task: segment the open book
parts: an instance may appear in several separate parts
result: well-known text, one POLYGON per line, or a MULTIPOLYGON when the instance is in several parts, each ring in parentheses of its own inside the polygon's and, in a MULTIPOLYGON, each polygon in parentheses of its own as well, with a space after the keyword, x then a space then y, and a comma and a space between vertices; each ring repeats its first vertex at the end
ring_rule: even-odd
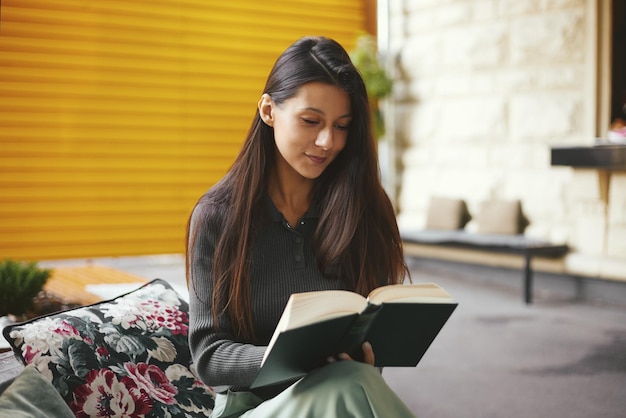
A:
POLYGON ((390 285, 377 288, 366 298, 354 292, 333 290, 301 293, 291 295, 263 358, 261 369, 253 383, 252 388, 293 380, 305 375, 310 371, 325 364, 327 358, 345 352, 358 360, 362 355, 361 344, 365 341, 371 342, 377 367, 401 366, 416 366, 454 310, 457 305, 446 291, 434 283, 426 284, 390 285))

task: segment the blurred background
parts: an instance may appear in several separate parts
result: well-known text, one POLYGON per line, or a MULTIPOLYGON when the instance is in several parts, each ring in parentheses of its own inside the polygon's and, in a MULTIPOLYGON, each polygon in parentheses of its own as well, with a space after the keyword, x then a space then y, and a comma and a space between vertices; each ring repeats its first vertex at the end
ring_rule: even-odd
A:
MULTIPOLYGON (((287 1, 141 0, 84 1, 80 0, 2 0, 0 4, 0 258, 41 261, 183 254, 186 220, 197 198, 226 172, 238 151, 254 114, 266 77, 277 55, 302 35, 328 35, 352 50, 363 32, 375 36, 380 61, 393 81, 392 94, 380 102, 386 129, 379 141, 383 181, 396 207, 401 229, 423 227, 432 196, 464 199, 473 215, 485 199, 519 200, 530 223, 526 235, 569 245, 568 256, 536 265, 537 270, 615 282, 626 281, 626 168, 621 121, 626 117, 624 1, 616 0, 395 0, 291 0, 287 1), (574 147, 590 152, 601 146, 618 149, 608 164, 554 164, 552 154, 556 149, 574 147)), ((485 265, 494 262, 471 256, 466 261, 485 265)))
POLYGON ((415 413, 432 417, 624 416, 626 377, 626 111, 626 13, 624 0, 126 0, 0 0, 0 258, 37 262, 55 270, 47 288, 53 294, 84 304, 117 296, 148 279, 164 278, 185 294, 184 254, 186 221, 198 197, 222 177, 238 153, 274 59, 296 39, 305 35, 323 35, 337 39, 352 54, 367 33, 376 49, 375 57, 391 82, 390 94, 376 102, 383 124, 378 143, 382 181, 396 208, 401 233, 429 228, 434 198, 466 203, 470 221, 460 229, 480 233, 484 202, 518 202, 529 225, 519 231, 522 236, 568 246, 565 256, 534 259, 536 303, 528 307, 518 297, 524 257, 457 248, 405 246, 414 280, 441 283, 459 302, 459 308, 418 368, 385 369, 385 378, 415 413))

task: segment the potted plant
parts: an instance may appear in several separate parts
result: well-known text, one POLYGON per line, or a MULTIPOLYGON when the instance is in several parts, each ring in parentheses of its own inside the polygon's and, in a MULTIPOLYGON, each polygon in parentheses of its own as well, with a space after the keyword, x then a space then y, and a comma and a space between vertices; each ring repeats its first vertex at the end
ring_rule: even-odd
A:
POLYGON ((0 316, 12 316, 11 320, 19 320, 28 319, 28 312, 36 312, 35 305, 35 299, 42 290, 51 273, 50 269, 39 268, 36 262, 20 262, 8 259, 0 262, 0 316))
POLYGON ((362 75, 368 95, 372 112, 372 120, 374 133, 377 138, 384 136, 385 131, 384 120, 379 107, 379 101, 390 94, 393 86, 393 82, 381 64, 377 49, 375 37, 369 34, 363 34, 358 37, 355 49, 350 52, 350 56, 354 64, 362 75))

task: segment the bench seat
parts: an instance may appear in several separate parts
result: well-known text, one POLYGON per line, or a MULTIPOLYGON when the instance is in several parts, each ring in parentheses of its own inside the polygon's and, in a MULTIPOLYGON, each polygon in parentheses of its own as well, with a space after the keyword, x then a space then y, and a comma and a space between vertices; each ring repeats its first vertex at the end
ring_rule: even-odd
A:
POLYGON ((522 234, 512 235, 474 233, 463 230, 445 230, 422 229, 418 230, 401 230, 401 239, 405 242, 424 245, 451 247, 473 250, 504 253, 517 254, 524 257, 523 286, 523 297, 526 304, 532 303, 532 280, 533 276, 532 265, 532 258, 536 256, 548 258, 560 258, 567 254, 569 247, 565 244, 557 244, 542 240, 531 238, 522 234))

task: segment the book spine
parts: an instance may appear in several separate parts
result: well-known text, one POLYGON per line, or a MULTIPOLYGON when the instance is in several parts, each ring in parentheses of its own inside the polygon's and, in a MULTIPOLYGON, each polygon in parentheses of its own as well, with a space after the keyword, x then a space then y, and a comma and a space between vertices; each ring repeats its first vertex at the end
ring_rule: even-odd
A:
POLYGON ((369 304, 366 308, 356 319, 349 329, 340 345, 344 349, 340 352, 346 352, 352 359, 359 361, 363 361, 363 354, 361 346, 365 340, 366 336, 381 308, 381 306, 369 304))

